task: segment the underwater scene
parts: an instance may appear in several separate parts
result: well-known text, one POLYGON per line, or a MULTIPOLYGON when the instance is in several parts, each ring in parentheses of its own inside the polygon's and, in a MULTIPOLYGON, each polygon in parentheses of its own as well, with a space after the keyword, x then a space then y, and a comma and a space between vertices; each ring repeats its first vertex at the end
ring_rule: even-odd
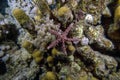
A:
POLYGON ((0 80, 120 80, 120 0, 0 0, 0 80))

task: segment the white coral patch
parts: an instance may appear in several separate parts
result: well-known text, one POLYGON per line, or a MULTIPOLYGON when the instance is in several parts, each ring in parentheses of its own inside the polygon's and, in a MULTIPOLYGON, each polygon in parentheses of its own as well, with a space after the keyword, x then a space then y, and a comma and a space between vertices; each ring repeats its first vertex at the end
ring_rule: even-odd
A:
POLYGON ((47 1, 50 6, 53 2, 53 0, 47 0, 47 1))
POLYGON ((81 41, 81 45, 88 45, 89 41, 90 40, 86 37, 83 37, 81 41))
POLYGON ((91 14, 87 14, 85 18, 85 23, 88 24, 92 24, 94 20, 93 16, 91 14))

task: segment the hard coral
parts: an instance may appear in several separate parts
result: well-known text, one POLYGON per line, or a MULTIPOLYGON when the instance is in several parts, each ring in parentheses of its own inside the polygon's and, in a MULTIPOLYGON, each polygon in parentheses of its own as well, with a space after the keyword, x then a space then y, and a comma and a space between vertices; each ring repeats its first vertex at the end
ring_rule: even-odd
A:
POLYGON ((69 27, 67 27, 67 28, 64 32, 60 33, 62 32, 53 31, 55 30, 50 30, 50 33, 54 34, 57 38, 57 39, 50 44, 47 48, 48 49, 49 49, 56 46, 58 43, 62 42, 62 48, 64 53, 66 54, 67 52, 66 51, 65 42, 70 41, 78 41, 78 39, 76 38, 68 38, 67 36, 70 31, 73 27, 73 22, 72 25, 71 23, 69 27))
POLYGON ((25 40, 22 44, 22 47, 26 49, 29 53, 32 53, 33 51, 33 44, 29 41, 25 40))
POLYGON ((12 13, 13 13, 14 17, 18 20, 18 22, 22 25, 29 21, 30 19, 22 9, 17 8, 15 9, 14 9, 12 13))
POLYGON ((33 51, 32 56, 36 63, 40 63, 42 61, 43 57, 42 52, 36 49, 36 50, 33 51))
POLYGON ((113 29, 114 31, 119 29, 119 25, 120 13, 120 6, 119 6, 115 9, 114 18, 114 24, 113 29))
POLYGON ((62 7, 58 10, 58 15, 61 16, 62 16, 66 13, 70 11, 70 9, 68 7, 64 6, 62 7))
POLYGON ((12 13, 13 15, 22 27, 28 31, 31 35, 35 37, 36 33, 37 32, 33 29, 35 29, 34 24, 32 20, 30 18, 22 9, 16 8, 12 11, 12 13))
POLYGON ((55 73, 51 71, 48 71, 45 75, 41 80, 57 80, 57 77, 55 73))

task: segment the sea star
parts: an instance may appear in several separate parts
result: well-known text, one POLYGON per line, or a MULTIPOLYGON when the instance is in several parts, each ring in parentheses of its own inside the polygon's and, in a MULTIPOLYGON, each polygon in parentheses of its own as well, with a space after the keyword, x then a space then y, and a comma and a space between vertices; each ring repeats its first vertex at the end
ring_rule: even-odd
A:
POLYGON ((66 54, 68 53, 66 52, 65 42, 67 42, 67 41, 73 41, 74 42, 74 41, 78 41, 78 39, 77 38, 69 38, 67 36, 71 29, 73 28, 73 23, 70 24, 64 32, 61 30, 59 32, 54 30, 50 30, 50 33, 53 34, 56 36, 56 40, 53 41, 48 47, 46 48, 49 49, 56 46, 59 43, 61 42, 62 43, 62 49, 63 49, 63 51, 66 54), (60 32, 61 31, 61 32, 60 32))

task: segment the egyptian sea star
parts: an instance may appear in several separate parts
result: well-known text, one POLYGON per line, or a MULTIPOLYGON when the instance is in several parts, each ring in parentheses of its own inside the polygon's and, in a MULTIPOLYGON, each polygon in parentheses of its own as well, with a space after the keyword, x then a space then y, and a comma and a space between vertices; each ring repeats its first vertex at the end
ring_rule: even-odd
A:
MULTIPOLYGON (((62 49, 65 54, 67 54, 65 44, 65 42, 70 41, 78 41, 78 39, 76 38, 68 38, 67 36, 70 31, 73 27, 73 23, 71 23, 64 32, 62 31, 63 32, 58 32, 54 30, 50 30, 50 33, 55 35, 56 36, 56 40, 55 40, 46 48, 49 49, 56 46, 57 44, 61 42, 62 44, 62 49)), ((61 31, 61 30, 60 29, 60 31, 61 31)))

